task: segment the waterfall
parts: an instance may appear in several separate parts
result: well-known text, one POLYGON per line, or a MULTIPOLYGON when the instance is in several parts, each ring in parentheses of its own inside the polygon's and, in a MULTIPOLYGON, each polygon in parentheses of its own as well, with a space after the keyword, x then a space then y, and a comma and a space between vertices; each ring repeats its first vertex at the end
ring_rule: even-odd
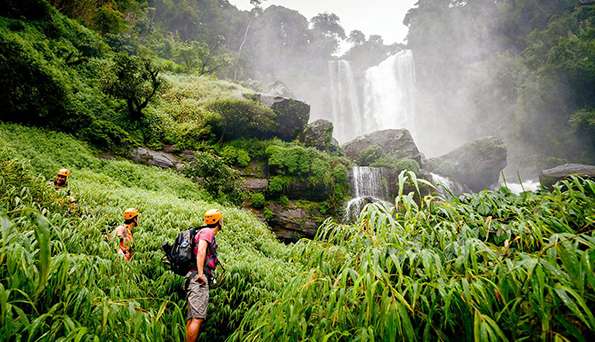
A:
POLYGON ((460 184, 446 177, 433 173, 431 172, 432 182, 437 188, 439 194, 445 197, 450 197, 450 192, 454 195, 459 195, 465 192, 465 188, 460 184))
POLYGON ((385 208, 388 209, 395 207, 390 202, 384 201, 374 197, 365 196, 363 197, 357 197, 350 200, 347 205, 345 212, 344 221, 347 222, 356 222, 361 213, 366 205, 374 203, 381 205, 385 208))
POLYGON ((503 187, 507 187, 511 192, 515 194, 519 194, 523 192, 535 192, 539 189, 540 185, 540 182, 536 180, 531 180, 521 183, 507 183, 500 186, 503 187))
POLYGON ((351 66, 349 62, 345 60, 339 60, 335 61, 329 61, 328 65, 331 91, 330 91, 332 114, 332 120, 334 127, 334 136, 340 141, 345 141, 354 137, 358 134, 358 126, 361 120, 361 111, 358 93, 351 66))
POLYGON ((407 128, 415 139, 415 75, 413 55, 410 50, 402 50, 386 59, 378 65, 366 70, 363 84, 356 84, 350 62, 343 60, 329 61, 330 98, 335 137, 342 143, 352 139, 378 130, 407 128), (359 94, 363 94, 363 107, 360 105, 359 94))
POLYGON ((364 197, 371 197, 385 200, 389 199, 389 190, 386 182, 388 178, 384 174, 383 169, 371 167, 355 166, 352 171, 352 181, 355 198, 364 197))
POLYGON ((409 130, 415 139, 416 135, 415 128, 415 72, 413 56, 411 50, 404 50, 391 56, 376 66, 369 68, 365 74, 364 97, 364 127, 360 127, 364 134, 381 129, 396 129, 405 128, 409 130))

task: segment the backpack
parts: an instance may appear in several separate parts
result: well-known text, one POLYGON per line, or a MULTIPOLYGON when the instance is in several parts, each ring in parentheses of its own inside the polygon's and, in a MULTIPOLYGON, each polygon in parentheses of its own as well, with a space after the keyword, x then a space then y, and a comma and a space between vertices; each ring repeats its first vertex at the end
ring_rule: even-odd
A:
POLYGON ((195 245, 194 240, 197 232, 204 227, 193 228, 180 232, 172 245, 166 242, 162 246, 166 256, 167 262, 174 273, 185 276, 193 267, 196 262, 196 258, 194 254, 194 249, 195 245))

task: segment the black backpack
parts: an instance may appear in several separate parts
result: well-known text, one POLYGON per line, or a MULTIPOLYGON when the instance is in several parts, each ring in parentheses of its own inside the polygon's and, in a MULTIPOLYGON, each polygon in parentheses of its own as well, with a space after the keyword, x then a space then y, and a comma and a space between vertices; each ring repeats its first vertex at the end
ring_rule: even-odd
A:
POLYGON ((207 227, 193 228, 180 232, 172 245, 166 242, 162 246, 166 256, 167 262, 174 273, 185 276, 195 265, 196 261, 196 258, 194 254, 194 249, 195 245, 194 240, 197 232, 201 229, 207 227))

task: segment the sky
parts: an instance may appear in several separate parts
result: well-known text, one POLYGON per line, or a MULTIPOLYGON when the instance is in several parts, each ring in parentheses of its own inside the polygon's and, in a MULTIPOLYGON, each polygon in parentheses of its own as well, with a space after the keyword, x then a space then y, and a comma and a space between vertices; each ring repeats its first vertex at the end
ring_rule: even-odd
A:
MULTIPOLYGON (((404 18, 408 10, 413 7, 418 0, 266 0, 263 4, 264 9, 271 5, 278 5, 297 10, 309 19, 319 13, 326 12, 331 12, 336 14, 341 18, 341 23, 347 34, 352 30, 356 29, 363 31, 366 35, 375 34, 381 35, 384 39, 385 43, 403 42, 407 34, 408 28, 402 24, 404 18)), ((227 0, 231 3, 244 10, 251 10, 250 0, 227 0)))

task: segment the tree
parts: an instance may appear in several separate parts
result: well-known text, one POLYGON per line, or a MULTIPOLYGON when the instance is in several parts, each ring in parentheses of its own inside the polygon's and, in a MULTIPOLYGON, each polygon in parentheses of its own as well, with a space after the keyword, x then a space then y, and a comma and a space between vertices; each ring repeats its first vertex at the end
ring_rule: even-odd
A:
POLYGON ((105 92, 113 97, 126 100, 128 112, 131 118, 135 120, 140 120, 143 116, 142 110, 147 107, 150 102, 156 95, 163 85, 163 80, 159 75, 159 69, 149 59, 136 56, 130 56, 126 54, 118 54, 114 59, 114 64, 111 73, 107 73, 104 83, 104 88, 105 92))
POLYGON ((380 45, 384 45, 384 42, 382 36, 378 35, 370 35, 369 40, 369 41, 371 44, 380 45))
POLYGON ((214 73, 220 69, 231 64, 232 58, 228 53, 215 54, 208 46, 206 43, 196 41, 178 42, 174 40, 172 54, 175 61, 184 66, 186 72, 196 73, 201 76, 214 73))
POLYGON ((321 13, 311 19, 314 29, 319 31, 330 37, 337 37, 335 38, 345 39, 346 35, 344 30, 339 23, 340 19, 336 14, 332 13, 321 13))
POLYGON ((365 43, 366 41, 366 37, 365 35, 362 31, 358 30, 352 30, 348 38, 348 41, 356 45, 361 45, 365 43))

